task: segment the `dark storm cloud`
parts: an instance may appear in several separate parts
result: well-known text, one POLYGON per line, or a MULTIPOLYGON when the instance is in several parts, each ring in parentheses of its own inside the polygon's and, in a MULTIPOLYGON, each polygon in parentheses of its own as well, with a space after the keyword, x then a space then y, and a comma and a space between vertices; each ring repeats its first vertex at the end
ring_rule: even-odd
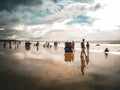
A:
POLYGON ((4 30, 0 30, 0 39, 25 39, 23 38, 28 39, 34 40, 41 39, 41 37, 40 36, 36 37, 32 37, 29 33, 24 31, 12 29, 6 29, 4 30))
POLYGON ((53 0, 53 2, 58 2, 60 0, 53 0))
MULTIPOLYGON (((40 5, 45 1, 43 0, 0 0, 0 11, 5 10, 10 11, 14 10, 17 6, 21 5, 26 6, 36 5, 40 5)), ((60 0, 50 0, 51 1, 55 3, 56 3, 60 0)), ((48 1, 49 1, 49 0, 48 0, 48 1)))
POLYGON ((2 27, 10 25, 19 23, 21 19, 21 17, 19 13, 15 13, 14 11, 14 13, 5 11, 1 11, 0 14, 1 19, 0 20, 0 26, 2 26, 2 27))
POLYGON ((8 29, 4 30, 0 30, 0 36, 8 36, 15 35, 19 35, 23 32, 22 31, 11 29, 6 30, 8 29))
POLYGON ((47 3, 47 1, 54 2, 52 3, 56 3, 59 1, 57 0, 1 0, 0 3, 0 16, 1 18, 0 23, 0 27, 5 27, 3 28, 10 27, 11 27, 15 25, 23 23, 26 24, 30 24, 28 23, 32 24, 30 23, 34 24, 38 23, 39 19, 38 21, 35 19, 38 18, 44 18, 39 15, 43 15, 39 13, 41 12, 40 11, 36 11, 34 14, 33 12, 37 9, 33 7, 38 7, 40 10, 40 6, 44 11, 44 7, 42 5, 43 3, 47 3))
POLYGON ((28 6, 31 5, 38 4, 42 4, 42 0, 1 0, 0 3, 0 11, 4 10, 11 11, 17 7, 17 6, 22 5, 28 6))
POLYGON ((0 22, 0 26, 2 27, 3 25, 4 27, 10 25, 11 26, 13 24, 18 24, 19 23, 19 19, 18 18, 14 18, 12 19, 6 21, 8 22, 0 22))

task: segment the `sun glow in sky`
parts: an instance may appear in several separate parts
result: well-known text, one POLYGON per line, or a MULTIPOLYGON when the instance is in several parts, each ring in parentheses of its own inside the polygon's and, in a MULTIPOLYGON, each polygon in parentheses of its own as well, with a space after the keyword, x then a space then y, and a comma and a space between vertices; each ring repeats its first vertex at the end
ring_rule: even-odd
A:
POLYGON ((120 1, 118 0, 30 0, 32 1, 26 0, 5 0, 7 1, 1 0, 0 7, 0 14, 1 18, 0 23, 0 38, 3 39, 36 39, 38 40, 43 39, 60 40, 64 40, 68 38, 72 40, 80 40, 83 38, 85 38, 89 40, 120 40, 120 12, 119 13, 120 4, 119 6, 120 1))

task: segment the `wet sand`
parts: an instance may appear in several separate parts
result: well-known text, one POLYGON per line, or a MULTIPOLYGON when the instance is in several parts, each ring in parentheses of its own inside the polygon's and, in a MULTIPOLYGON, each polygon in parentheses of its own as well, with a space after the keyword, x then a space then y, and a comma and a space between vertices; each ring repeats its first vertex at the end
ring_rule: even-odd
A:
POLYGON ((120 90, 120 85, 119 87, 120 79, 120 75, 119 77, 120 71, 120 56, 118 55, 114 55, 110 54, 106 57, 107 56, 103 53, 96 53, 90 52, 89 57, 85 58, 80 57, 80 51, 76 51, 75 53, 69 54, 65 54, 63 48, 57 48, 55 49, 54 47, 50 48, 44 48, 41 46, 39 46, 39 50, 37 51, 35 46, 32 46, 30 50, 28 51, 24 50, 24 45, 22 45, 17 49, 16 50, 12 47, 11 49, 7 48, 6 49, 0 48, 0 90, 107 90, 105 89, 114 90, 120 90), (72 59, 68 58, 69 55, 72 59), (68 55, 68 56, 64 57, 66 56, 64 55, 68 55))

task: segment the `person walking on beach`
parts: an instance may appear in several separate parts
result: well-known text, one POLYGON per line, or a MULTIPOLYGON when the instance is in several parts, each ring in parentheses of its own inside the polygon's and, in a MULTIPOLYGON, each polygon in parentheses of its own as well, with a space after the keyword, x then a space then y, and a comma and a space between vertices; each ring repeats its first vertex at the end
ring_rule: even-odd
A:
POLYGON ((82 39, 81 46, 81 57, 83 53, 86 57, 85 48, 85 42, 84 44, 85 40, 86 39, 82 39))
POLYGON ((36 43, 37 51, 39 50, 39 42, 36 43))
POLYGON ((87 54, 89 54, 89 48, 90 46, 88 41, 86 45, 87 49, 87 54))

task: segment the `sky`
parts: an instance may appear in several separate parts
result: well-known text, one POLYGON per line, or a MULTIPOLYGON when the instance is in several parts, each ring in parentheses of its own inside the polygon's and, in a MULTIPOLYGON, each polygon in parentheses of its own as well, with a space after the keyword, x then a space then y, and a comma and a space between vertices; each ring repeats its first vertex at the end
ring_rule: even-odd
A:
POLYGON ((5 39, 34 40, 80 40, 84 38, 88 40, 120 40, 120 11, 119 13, 120 4, 119 6, 120 0, 1 0, 0 3, 0 39, 5 39))

